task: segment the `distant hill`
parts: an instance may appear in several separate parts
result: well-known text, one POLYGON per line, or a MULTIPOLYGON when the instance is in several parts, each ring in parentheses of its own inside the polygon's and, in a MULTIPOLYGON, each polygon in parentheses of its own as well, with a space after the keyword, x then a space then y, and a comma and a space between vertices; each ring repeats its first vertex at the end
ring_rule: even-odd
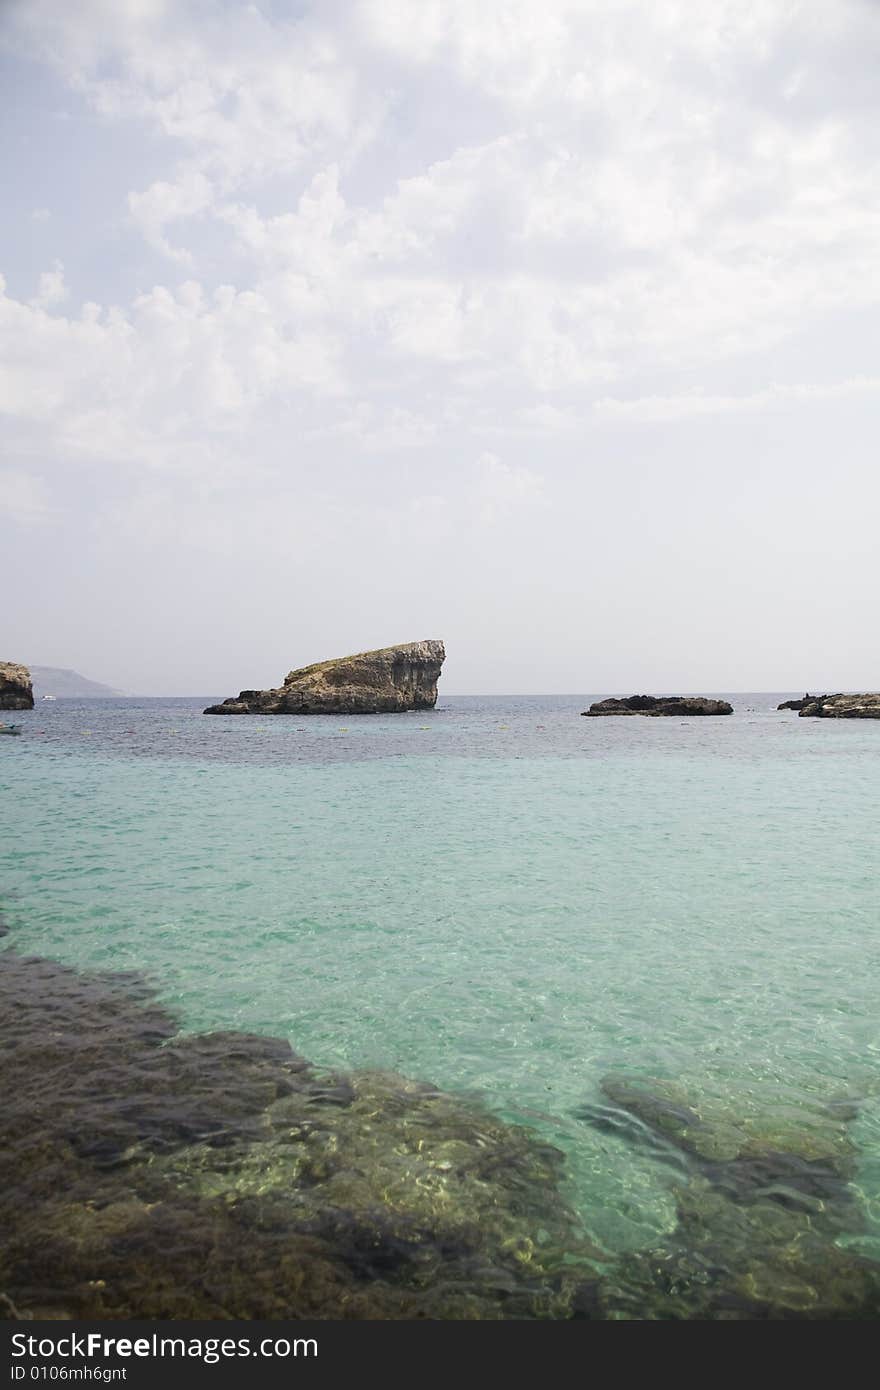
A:
POLYGON ((33 680, 34 696, 37 701, 45 695, 51 695, 61 698, 105 698, 123 695, 123 692, 84 677, 73 670, 33 665, 29 667, 33 680))

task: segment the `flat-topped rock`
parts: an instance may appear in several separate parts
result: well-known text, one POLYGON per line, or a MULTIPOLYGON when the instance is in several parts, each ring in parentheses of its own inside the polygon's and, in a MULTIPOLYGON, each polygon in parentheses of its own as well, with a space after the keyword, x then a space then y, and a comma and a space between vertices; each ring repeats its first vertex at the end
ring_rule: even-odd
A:
POLYGON ((803 697, 782 702, 777 707, 777 711, 789 710, 800 711, 810 704, 823 701, 830 697, 825 695, 819 696, 806 693, 803 697))
POLYGON ((815 698, 800 709, 800 717, 843 718, 880 719, 880 693, 843 694, 839 693, 815 698))
POLYGON ((205 714, 346 714, 392 713, 434 708, 437 697, 437 684, 445 654, 443 641, 425 640, 385 648, 327 661, 289 672, 280 688, 262 691, 244 689, 238 696, 206 709, 205 714))
POLYGON ((713 716, 728 715, 733 712, 732 706, 726 701, 704 697, 660 696, 637 695, 629 697, 609 698, 592 704, 588 710, 581 712, 587 716, 621 716, 636 715, 659 716, 713 716))
POLYGON ((18 663, 0 662, 0 709, 9 710, 25 710, 34 708, 34 701, 31 674, 27 667, 18 663))

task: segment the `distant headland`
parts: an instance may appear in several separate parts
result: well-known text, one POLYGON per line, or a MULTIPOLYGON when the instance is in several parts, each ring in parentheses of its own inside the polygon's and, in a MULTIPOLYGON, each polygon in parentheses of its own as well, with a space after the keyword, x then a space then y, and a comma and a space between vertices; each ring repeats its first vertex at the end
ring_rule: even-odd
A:
POLYGON ((37 699, 52 696, 59 698, 110 698, 122 696, 124 692, 83 676, 72 669, 33 665, 29 668, 33 678, 34 694, 37 699))

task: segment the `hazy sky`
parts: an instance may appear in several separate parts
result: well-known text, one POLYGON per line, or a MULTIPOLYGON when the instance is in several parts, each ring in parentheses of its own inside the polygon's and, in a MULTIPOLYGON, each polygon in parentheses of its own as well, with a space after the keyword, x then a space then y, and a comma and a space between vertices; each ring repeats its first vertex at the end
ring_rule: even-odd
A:
POLYGON ((66 667, 138 693, 224 693, 277 683, 292 665, 423 636, 446 639, 445 693, 878 687, 880 314, 880 3, 870 0, 346 0, 0 0, 4 210, 0 232, 0 547, 3 581, 0 657, 66 667))

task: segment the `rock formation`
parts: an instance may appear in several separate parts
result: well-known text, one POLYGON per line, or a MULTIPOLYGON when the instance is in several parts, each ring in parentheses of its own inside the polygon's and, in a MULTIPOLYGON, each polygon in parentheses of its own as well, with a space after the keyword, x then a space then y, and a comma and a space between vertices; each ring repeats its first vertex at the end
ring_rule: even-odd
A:
POLYGON ((824 701, 829 696, 818 696, 807 693, 802 698, 794 699, 782 702, 777 707, 777 711, 788 710, 800 711, 807 705, 818 702, 824 701))
POLYGON ((662 716, 707 716, 728 715, 733 712, 732 706, 726 701, 701 697, 661 696, 638 695, 622 698, 609 698, 593 704, 581 714, 589 716, 634 715, 662 716))
POLYGON ((0 709, 11 710, 24 710, 33 708, 34 702, 31 675, 27 667, 18 663, 0 662, 0 709))
POLYGON ((880 693, 862 693, 860 694, 838 694, 816 697, 800 709, 800 717, 880 719, 880 693))
POLYGON ((433 708, 437 698, 437 682, 446 653, 442 641, 427 640, 398 645, 323 662, 290 672, 280 688, 263 691, 244 690, 238 696, 207 708, 206 714, 362 714, 399 712, 433 708))

